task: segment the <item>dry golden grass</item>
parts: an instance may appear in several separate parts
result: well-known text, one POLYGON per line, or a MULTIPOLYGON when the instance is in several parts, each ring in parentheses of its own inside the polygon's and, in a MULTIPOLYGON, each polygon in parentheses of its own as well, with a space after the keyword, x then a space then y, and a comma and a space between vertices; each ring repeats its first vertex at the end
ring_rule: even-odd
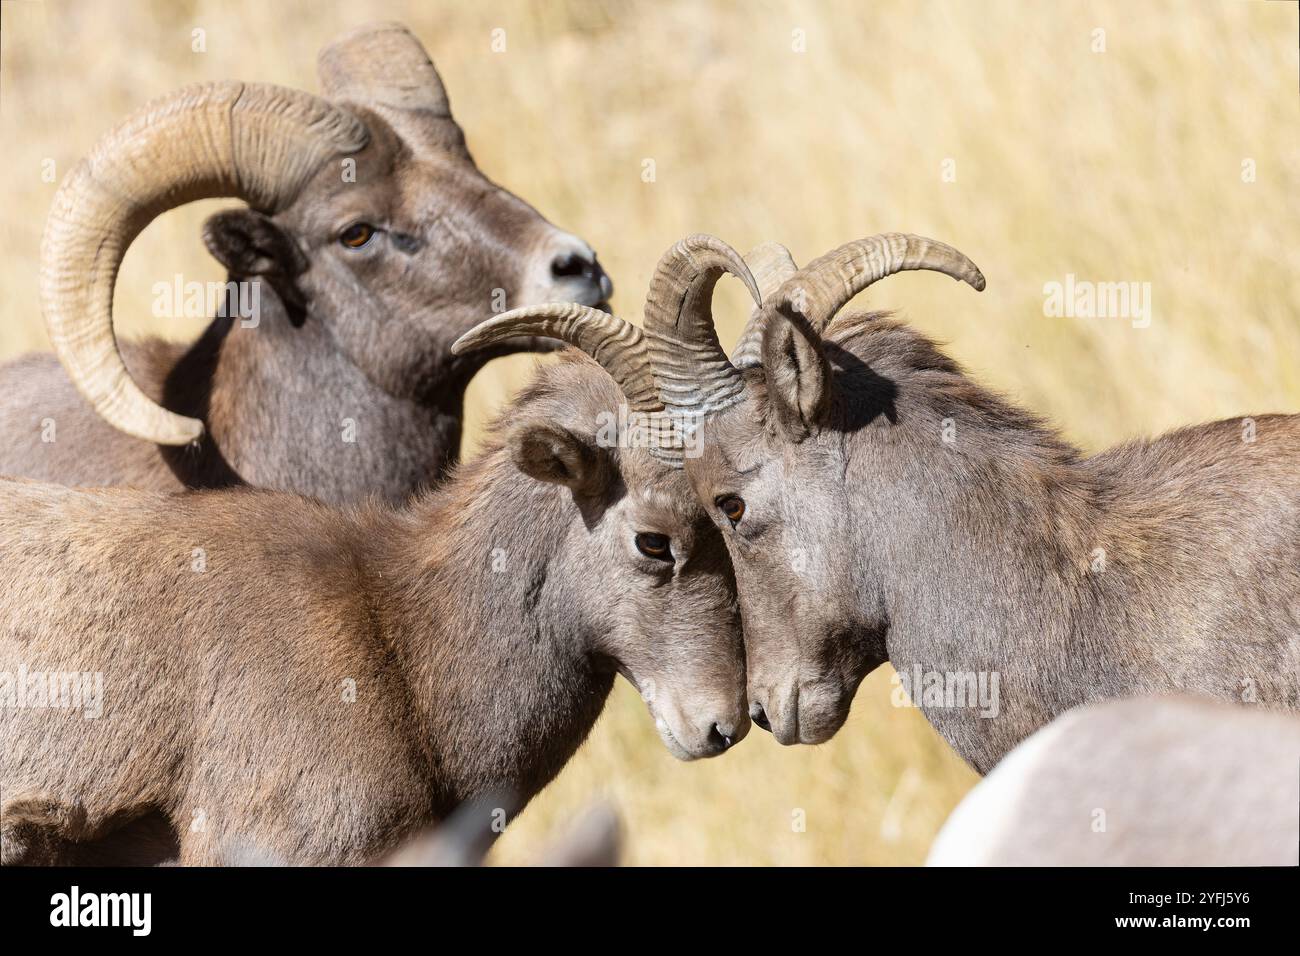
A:
MULTIPOLYGON (((40 179, 41 161, 53 157, 61 176, 107 126, 149 97, 193 80, 241 77, 314 89, 315 50, 349 24, 375 18, 404 20, 429 47, 482 168, 597 247, 617 283, 616 307, 636 319, 649 271, 666 246, 690 231, 712 231, 743 250, 767 238, 786 242, 801 262, 847 239, 886 229, 920 232, 957 244, 981 265, 990 283, 984 295, 930 275, 899 276, 868 295, 943 340, 977 376, 1059 422, 1066 435, 1089 449, 1187 422, 1300 407, 1300 248, 1296 5, 1281 3, 1163 4, 1097 3, 621 3, 235 2, 4 2, 0 54, 0 132, 11 174, 1 184, 4 304, 0 356, 44 345, 35 282, 39 233, 55 186, 40 179), (1071 273, 1090 280, 1152 283, 1153 324, 1044 317, 1043 285, 1071 273), (505 28, 507 52, 490 52, 490 30, 505 28), (193 28, 206 29, 207 53, 190 52, 193 28), (656 162, 655 182, 641 180, 645 158, 656 162), (1256 181, 1242 181, 1245 159, 1255 161, 1256 181), (806 53, 793 51, 794 30, 804 30, 806 53), (1105 31, 1106 52, 1093 52, 1096 28, 1105 31), (941 178, 944 160, 955 163, 956 181, 941 178)), ((508 832, 495 855, 513 861, 597 791, 611 795, 626 817, 633 863, 917 863, 938 825, 975 778, 914 711, 891 708, 887 672, 863 686, 846 730, 822 748, 782 749, 758 732, 724 759, 681 766, 662 749, 639 700, 621 688, 581 754, 508 832)), ((192 338, 201 322, 154 328, 148 319, 149 286, 161 275, 221 279, 197 237, 212 204, 197 204, 154 223, 128 255, 117 294, 122 329, 192 338)), ((527 359, 492 366, 472 386, 470 438, 527 373, 527 359)), ((719 297, 724 343, 737 335, 745 312, 737 285, 727 282, 719 297)))

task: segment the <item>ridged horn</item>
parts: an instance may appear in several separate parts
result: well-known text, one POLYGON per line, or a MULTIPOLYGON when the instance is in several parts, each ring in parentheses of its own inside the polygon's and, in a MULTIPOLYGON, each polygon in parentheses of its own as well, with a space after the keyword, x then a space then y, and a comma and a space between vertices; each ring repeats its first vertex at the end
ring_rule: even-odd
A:
POLYGON ((450 117, 449 102, 441 80, 424 47, 404 25, 389 22, 363 25, 343 34, 321 50, 318 56, 318 76, 323 94, 331 99, 381 105, 397 109, 427 111, 438 116, 450 117))
POLYGON ((717 237, 697 233, 682 240, 669 249, 659 261, 650 283, 645 310, 645 332, 651 366, 657 381, 661 400, 668 411, 699 417, 740 401, 744 382, 720 345, 712 317, 711 303, 714 286, 723 273, 731 273, 743 282, 757 305, 761 302, 758 285, 741 255, 717 237))
MULTIPOLYGON (((766 242, 754 248, 744 258, 758 285, 763 304, 772 299, 781 285, 797 272, 796 263, 786 247, 777 242, 766 242)), ((731 355, 731 363, 739 370, 759 366, 761 362, 761 341, 766 322, 767 312, 760 306, 753 311, 731 355)))
POLYGON ((961 252, 945 243, 919 236, 899 233, 886 233, 847 243, 813 261, 783 283, 770 304, 786 304, 805 317, 816 331, 821 332, 839 310, 856 295, 880 279, 902 271, 919 270, 937 271, 969 284, 978 291, 985 289, 985 279, 973 262, 961 252))
POLYGON ((183 445, 202 436, 203 423, 167 411, 145 396, 130 377, 119 352, 113 330, 112 296, 121 261, 132 240, 159 214, 182 204, 203 198, 236 197, 261 210, 273 212, 288 205, 329 156, 355 151, 365 144, 368 133, 357 118, 318 97, 270 85, 227 81, 193 85, 151 101, 101 139, 88 156, 69 173, 57 192, 42 240, 40 285, 45 319, 53 345, 74 383, 102 417, 125 433, 160 444, 183 445))
POLYGON ((767 301, 785 281, 797 272, 797 266, 789 250, 782 244, 775 242, 765 242, 756 247, 744 256, 744 260, 754 277, 763 301, 767 301))
POLYGON ((574 303, 553 303, 515 309, 480 323, 457 339, 451 350, 457 355, 522 336, 543 336, 561 340, 582 350, 604 368, 619 386, 627 399, 630 410, 648 414, 662 410, 648 360, 645 338, 640 329, 618 317, 594 308, 574 303))

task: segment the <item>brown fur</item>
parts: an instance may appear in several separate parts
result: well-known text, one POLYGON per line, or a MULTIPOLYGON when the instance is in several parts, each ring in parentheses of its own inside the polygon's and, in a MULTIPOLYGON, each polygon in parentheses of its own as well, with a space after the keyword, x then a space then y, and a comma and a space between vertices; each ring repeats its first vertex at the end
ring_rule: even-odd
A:
POLYGON ((442 487, 399 509, 376 502, 342 509, 282 492, 240 489, 167 495, 122 489, 77 490, 28 482, 0 482, 0 670, 103 672, 104 704, 98 720, 65 710, 0 707, 0 780, 6 860, 60 858, 62 840, 97 840, 129 820, 159 813, 172 823, 185 864, 214 860, 220 840, 232 836, 293 863, 344 863, 370 860, 477 795, 507 790, 527 800, 553 777, 586 737, 619 671, 641 687, 668 747, 684 758, 718 753, 747 730, 742 653, 733 579, 719 535, 693 500, 684 478, 639 450, 595 448, 596 414, 618 408, 619 391, 591 360, 576 356, 548 369, 502 417, 487 451, 442 487), (607 477, 583 494, 521 474, 511 449, 542 423, 589 448, 607 477), (632 543, 639 531, 671 536, 675 562, 650 561, 632 543), (44 841, 31 838, 32 801, 54 807, 44 841))

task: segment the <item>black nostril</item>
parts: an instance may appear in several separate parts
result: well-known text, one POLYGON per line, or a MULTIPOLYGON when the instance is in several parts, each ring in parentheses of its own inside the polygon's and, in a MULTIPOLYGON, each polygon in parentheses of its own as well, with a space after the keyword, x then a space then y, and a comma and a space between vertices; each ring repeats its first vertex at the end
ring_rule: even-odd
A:
POLYGON ((709 743, 714 749, 719 751, 728 749, 733 743, 732 737, 722 732, 718 724, 714 724, 710 730, 709 737, 709 743))
POLYGON ((750 716, 753 723, 765 731, 771 732, 771 728, 765 711, 762 705, 758 703, 753 703, 750 709, 750 716))
POLYGON ((594 259, 590 259, 575 253, 564 253, 554 259, 551 266, 552 275, 557 278, 579 277, 583 278, 594 279, 600 275, 600 269, 594 259))

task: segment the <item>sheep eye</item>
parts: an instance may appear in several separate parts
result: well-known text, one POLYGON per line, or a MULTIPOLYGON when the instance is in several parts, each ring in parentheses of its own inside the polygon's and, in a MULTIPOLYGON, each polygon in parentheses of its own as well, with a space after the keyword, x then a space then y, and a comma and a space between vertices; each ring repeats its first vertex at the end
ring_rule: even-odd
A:
POLYGON ((745 501, 737 495, 729 495, 721 498, 717 501, 717 505, 734 527, 743 517, 746 509, 745 501))
POLYGON ((348 248, 357 249, 364 247, 371 239, 376 231, 374 227, 366 223, 356 223, 346 228, 340 235, 339 240, 341 244, 348 248))
POLYGON ((635 538, 636 547, 645 556, 659 560, 673 561, 673 557, 670 548, 670 539, 665 535, 653 533, 638 533, 635 538))

